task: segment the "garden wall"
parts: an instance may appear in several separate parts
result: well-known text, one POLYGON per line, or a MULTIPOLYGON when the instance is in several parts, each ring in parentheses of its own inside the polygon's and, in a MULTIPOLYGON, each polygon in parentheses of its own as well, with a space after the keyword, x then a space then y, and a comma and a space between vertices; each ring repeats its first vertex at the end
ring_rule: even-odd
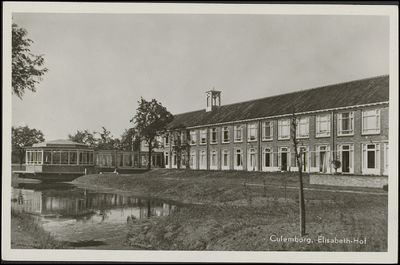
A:
POLYGON ((382 187, 388 184, 388 176, 367 176, 345 175, 339 175, 317 174, 310 174, 310 184, 324 185, 341 186, 365 187, 383 188, 382 187))

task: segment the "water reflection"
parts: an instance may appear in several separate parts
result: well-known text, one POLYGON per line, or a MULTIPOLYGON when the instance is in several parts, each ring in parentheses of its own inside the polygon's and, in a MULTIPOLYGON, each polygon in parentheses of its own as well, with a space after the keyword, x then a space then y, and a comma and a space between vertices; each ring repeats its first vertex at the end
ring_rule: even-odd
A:
POLYGON ((73 185, 55 183, 44 186, 41 184, 25 184, 12 189, 12 203, 13 209, 30 213, 39 216, 43 219, 50 219, 54 222, 61 221, 68 223, 72 223, 81 222, 85 223, 90 222, 106 222, 131 223, 133 220, 147 218, 154 216, 165 216, 179 210, 180 206, 174 203, 157 200, 152 200, 116 194, 104 193, 99 193, 77 188, 73 185))

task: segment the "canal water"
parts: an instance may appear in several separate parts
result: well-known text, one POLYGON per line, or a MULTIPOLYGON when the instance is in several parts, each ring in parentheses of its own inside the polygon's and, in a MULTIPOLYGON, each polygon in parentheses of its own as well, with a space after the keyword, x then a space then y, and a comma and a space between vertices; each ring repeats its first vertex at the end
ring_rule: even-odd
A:
POLYGON ((90 249, 132 249, 125 245, 128 234, 132 225, 146 224, 150 218, 170 215, 172 213, 180 210, 183 205, 176 202, 147 198, 141 198, 130 195, 101 192, 83 188, 67 183, 17 183, 12 186, 12 208, 17 211, 30 213, 39 221, 44 229, 52 234, 57 240, 69 242, 72 247, 90 249))

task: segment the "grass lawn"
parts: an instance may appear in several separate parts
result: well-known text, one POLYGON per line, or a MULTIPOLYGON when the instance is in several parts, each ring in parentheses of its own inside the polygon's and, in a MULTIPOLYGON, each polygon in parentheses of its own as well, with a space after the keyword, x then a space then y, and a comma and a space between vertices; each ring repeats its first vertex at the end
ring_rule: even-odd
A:
MULTIPOLYGON (((306 205, 306 237, 299 238, 298 195, 298 178, 297 173, 277 173, 230 171, 173 170, 159 169, 142 174, 126 175, 105 174, 84 176, 74 181, 74 183, 131 192, 139 196, 150 196, 194 204, 166 217, 149 219, 147 223, 133 226, 128 236, 128 242, 135 248, 163 250, 210 250, 277 251, 281 250, 300 251, 387 251, 388 204, 387 193, 380 189, 354 189, 367 193, 332 192, 332 190, 340 191, 340 187, 317 186, 318 190, 304 190, 306 205)), ((310 184, 307 174, 304 179, 305 188, 316 188, 310 184)))

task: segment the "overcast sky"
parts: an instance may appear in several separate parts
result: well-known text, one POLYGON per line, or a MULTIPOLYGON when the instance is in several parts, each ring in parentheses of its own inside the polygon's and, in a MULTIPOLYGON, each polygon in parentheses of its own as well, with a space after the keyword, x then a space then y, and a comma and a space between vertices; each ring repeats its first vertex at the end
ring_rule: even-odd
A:
POLYGON ((114 137, 120 137, 124 130, 131 127, 130 120, 134 115, 141 96, 147 100, 154 98, 161 102, 171 113, 176 114, 205 108, 205 92, 214 88, 222 92, 221 97, 223 105, 284 93, 381 75, 389 74, 389 16, 315 15, 175 14, 85 14, 13 13, 13 22, 29 31, 28 37, 34 41, 31 47, 32 54, 44 54, 45 65, 49 70, 35 92, 26 91, 22 100, 12 95, 12 125, 40 129, 44 134, 46 140, 66 139, 68 135, 84 129, 100 131, 102 126, 111 131, 114 137))

